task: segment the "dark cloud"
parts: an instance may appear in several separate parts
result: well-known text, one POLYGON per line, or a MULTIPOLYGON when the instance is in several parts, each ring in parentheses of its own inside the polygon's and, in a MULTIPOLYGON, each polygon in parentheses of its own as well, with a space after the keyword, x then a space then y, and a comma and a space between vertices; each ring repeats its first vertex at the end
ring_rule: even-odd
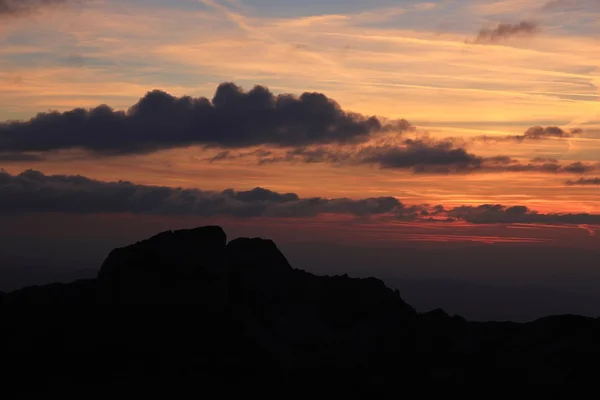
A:
POLYGON ((587 163, 577 162, 564 165, 559 163, 551 162, 542 163, 536 162, 524 164, 514 160, 512 163, 504 165, 485 164, 481 169, 485 172, 531 172, 544 173, 567 174, 582 174, 600 169, 600 166, 596 163, 587 163))
POLYGON ((80 176, 46 175, 38 171, 28 170, 16 176, 0 170, 0 211, 6 213, 34 212, 91 213, 124 213, 211 216, 224 215, 242 217, 267 216, 278 217, 293 217, 312 216, 327 213, 363 216, 390 214, 403 219, 416 215, 416 209, 404 207, 402 203, 392 197, 384 197, 355 200, 344 198, 331 199, 321 198, 301 198, 295 193, 279 193, 261 188, 245 191, 225 190, 221 192, 153 186, 137 185, 127 181, 111 182, 103 182, 80 176))
POLYGON ((530 128, 521 136, 523 140, 528 139, 532 139, 536 140, 548 138, 569 138, 577 135, 582 133, 581 129, 577 128, 566 131, 558 127, 554 126, 543 127, 541 126, 535 126, 530 128))
POLYGON ((600 215, 589 214, 585 213, 575 214, 564 214, 552 213, 544 214, 533 211, 524 206, 510 206, 485 204, 478 206, 458 206, 446 212, 449 217, 473 223, 525 223, 570 224, 596 224, 600 223, 600 215))
POLYGON ((565 181, 565 184, 569 186, 577 186, 596 185, 600 185, 600 178, 595 177, 597 178, 581 178, 577 180, 569 180, 565 181))
POLYGON ((223 193, 239 201, 247 203, 258 202, 263 202, 265 201, 275 203, 283 203, 293 201, 298 201, 300 200, 297 194, 291 193, 282 194, 261 188, 256 188, 252 190, 243 192, 237 192, 232 189, 226 189, 223 193))
POLYGON ((7 122, 0 124, 0 151, 8 152, 44 151, 80 148, 104 155, 153 152, 162 149, 192 145, 200 145, 227 148, 237 148, 260 145, 289 146, 335 143, 359 143, 370 139, 372 134, 388 132, 401 132, 413 128, 406 120, 390 121, 343 110, 335 101, 320 93, 304 93, 298 97, 288 94, 274 95, 266 87, 256 86, 248 92, 232 83, 223 83, 218 87, 212 101, 206 98, 176 97, 157 90, 148 93, 127 111, 116 111, 105 105, 90 109, 75 109, 62 113, 58 112, 40 113, 29 121, 7 122))
POLYGON ((437 166, 452 167, 458 170, 467 170, 478 168, 482 162, 481 158, 469 153, 464 148, 455 148, 453 143, 448 141, 415 140, 409 139, 404 141, 403 146, 371 146, 361 149, 356 155, 358 163, 365 164, 375 164, 382 168, 397 169, 402 169, 413 168, 420 172, 427 170, 430 166, 435 170, 437 166))
POLYGON ((127 181, 103 182, 80 176, 46 175, 38 171, 28 170, 15 176, 0 169, 0 212, 12 214, 30 212, 91 213, 118 213, 213 216, 254 217, 310 217, 322 214, 341 214, 362 217, 374 216, 399 220, 444 222, 463 221, 474 223, 541 223, 564 224, 600 224, 600 215, 583 213, 577 214, 539 213, 524 206, 510 206, 486 204, 478 206, 460 206, 448 209, 441 205, 430 206, 426 204, 407 206, 394 197, 381 197, 361 199, 335 198, 329 199, 320 197, 302 198, 294 193, 278 193, 267 189, 257 188, 247 191, 225 190, 221 192, 153 186, 137 185, 127 181))
POLYGON ((521 142, 532 140, 559 139, 571 138, 582 134, 583 130, 579 128, 574 128, 566 130, 559 127, 553 126, 541 127, 543 126, 534 126, 529 128, 521 135, 510 135, 497 137, 484 135, 476 137, 475 140, 489 142, 504 142, 508 141, 521 142))
MULTIPOLYGON (((508 156, 502 155, 487 157, 478 156, 457 145, 457 142, 451 139, 438 140, 427 138, 423 139, 403 139, 394 144, 385 144, 364 146, 357 148, 345 149, 321 146, 315 147, 303 147, 289 150, 282 154, 272 154, 266 157, 258 158, 260 164, 265 164, 285 162, 294 163, 328 163, 344 165, 373 165, 383 169, 411 170, 416 173, 447 174, 451 173, 496 172, 523 172, 583 174, 600 169, 599 164, 577 162, 566 164, 562 164, 555 160, 539 158, 533 160, 529 163, 523 163, 508 156)), ((223 154, 219 153, 211 159, 221 159, 223 154)))
POLYGON ((488 157, 483 160, 489 165, 508 165, 518 163, 518 161, 508 156, 500 155, 498 156, 488 157))
POLYGON ((42 156, 33 154, 23 153, 0 153, 0 161, 5 162, 33 162, 45 160, 42 156))
POLYGON ((341 163, 356 164, 356 150, 354 149, 348 151, 346 150, 323 147, 310 148, 305 146, 286 151, 284 154, 270 154, 259 159, 259 164, 263 165, 268 164, 284 162, 319 163, 341 163))
POLYGON ((589 164, 580 162, 576 162, 571 164, 570 164, 563 167, 563 172, 579 174, 588 173, 586 172, 591 172, 598 169, 598 165, 596 164, 589 164))
POLYGON ((218 152, 215 156, 204 159, 212 163, 225 160, 231 160, 249 157, 253 156, 260 160, 273 154, 273 152, 268 150, 262 149, 257 149, 252 151, 235 153, 230 150, 226 150, 218 152))
POLYGON ((554 158, 544 157, 536 157, 530 160, 533 163, 552 163, 557 164, 558 162, 558 160, 554 158))
POLYGON ((70 1, 68 0, 0 0, 0 16, 20 16, 29 14, 43 8, 53 6, 61 5, 70 1))
POLYGON ((456 147, 455 142, 451 140, 437 140, 425 138, 426 139, 405 139, 398 141, 394 144, 382 144, 363 146, 359 148, 345 149, 326 147, 303 147, 290 150, 281 155, 273 155, 260 160, 261 164, 282 162, 329 163, 351 165, 375 165, 384 169, 412 169, 417 172, 430 171, 434 172, 441 167, 454 170, 471 170, 480 166, 484 159, 471 154, 461 147, 456 147))
POLYGON ((535 34, 539 31, 539 27, 535 22, 529 21, 522 21, 517 24, 508 24, 504 23, 498 24, 494 29, 481 29, 475 39, 468 42, 472 43, 481 44, 497 43, 513 37, 531 36, 535 34))

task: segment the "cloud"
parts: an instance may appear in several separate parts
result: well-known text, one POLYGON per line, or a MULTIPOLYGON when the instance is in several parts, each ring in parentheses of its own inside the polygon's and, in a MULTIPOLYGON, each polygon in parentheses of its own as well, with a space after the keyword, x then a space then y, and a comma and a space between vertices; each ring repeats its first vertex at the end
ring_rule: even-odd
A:
POLYGON ((557 164, 558 162, 558 160, 554 158, 546 157, 536 157, 530 160, 533 163, 552 163, 557 164))
POLYGON ((558 11, 591 11, 600 9, 600 5, 597 0, 551 0, 544 4, 541 8, 542 11, 547 11, 551 12, 558 11))
POLYGON ((381 146, 371 146, 361 149, 356 155, 358 163, 365 164, 375 164, 385 169, 401 169, 412 168, 418 171, 425 171, 430 167, 434 167, 434 171, 438 166, 452 167, 459 171, 477 168, 483 163, 481 158, 469 153, 463 148, 457 147, 450 141, 414 140, 408 139, 403 142, 403 146, 395 146, 391 145, 381 146))
POLYGON ((302 198, 294 193, 280 193, 259 187, 245 192, 229 189, 219 192, 156 186, 138 185, 127 181, 103 182, 80 176, 46 175, 36 170, 28 170, 14 176, 0 169, 0 212, 12 214, 38 212, 81 213, 123 213, 173 215, 252 217, 312 217, 323 214, 338 214, 399 220, 438 222, 463 221, 476 224, 487 223, 600 224, 600 215, 583 213, 577 214, 539 213, 524 206, 510 206, 486 204, 478 206, 460 206, 447 209, 441 205, 422 204, 407 206, 394 197, 379 197, 360 199, 339 198, 329 199, 320 197, 302 198))
POLYGON ((575 137, 580 135, 583 133, 583 129, 577 128, 564 129, 556 126, 548 126, 544 127, 540 126, 534 126, 529 128, 521 135, 491 136, 484 135, 475 137, 473 140, 487 142, 505 142, 510 141, 520 143, 527 141, 554 139, 566 139, 575 137))
POLYGON ((40 113, 29 121, 7 122, 0 124, 0 152, 46 151, 79 148, 103 155, 153 152, 161 149, 198 145, 228 148, 238 148, 257 145, 296 146, 312 144, 343 143, 357 143, 366 141, 374 134, 388 132, 401 132, 413 128, 406 120, 390 121, 343 110, 335 101, 320 93, 304 93, 298 97, 288 94, 273 95, 265 86, 256 86, 247 92, 232 82, 219 85, 212 100, 206 98, 176 97, 157 90, 148 93, 126 111, 117 111, 103 104, 90 110, 80 108, 64 112, 40 113))
POLYGON ((21 153, 0 153, 0 161, 5 162, 32 162, 41 161, 45 159, 41 156, 33 154, 21 153))
POLYGON ((254 156, 260 159, 261 158, 267 157, 273 154, 273 152, 268 150, 262 149, 257 149, 252 151, 235 153, 230 150, 224 150, 219 152, 214 156, 203 159, 211 163, 227 160, 232 160, 244 158, 251 156, 254 156))
POLYGON ((255 217, 261 216, 282 217, 299 217, 314 216, 325 213, 364 216, 390 214, 403 219, 416 215, 416 210, 412 208, 405 208, 401 202, 392 197, 381 197, 356 200, 344 198, 330 199, 317 197, 313 198, 301 198, 295 193, 279 193, 263 188, 257 188, 247 191, 239 191, 228 189, 221 192, 155 186, 137 185, 127 181, 111 182, 103 182, 80 176, 46 175, 36 170, 27 170, 15 176, 0 170, 0 211, 6 213, 34 212, 89 213, 124 213, 177 215, 255 217))
POLYGON ((577 135, 581 134, 583 132, 581 128, 576 128, 567 130, 554 126, 549 126, 545 127, 539 126, 535 126, 530 128, 521 136, 517 136, 516 139, 523 138, 521 140, 531 139, 536 140, 548 138, 570 138, 577 135))
MULTIPOLYGON (((257 157, 259 164, 268 164, 285 162, 290 163, 327 163, 345 165, 372 165, 384 169, 409 170, 416 173, 447 174, 451 173, 496 172, 514 172, 561 173, 582 174, 595 171, 600 169, 600 165, 596 163, 588 163, 576 162, 568 164, 562 164, 553 159, 537 158, 528 163, 524 163, 505 155, 486 157, 479 156, 469 152, 463 147, 461 142, 451 139, 437 139, 423 138, 421 139, 400 139, 388 144, 365 145, 348 149, 324 146, 310 147, 302 147, 287 151, 282 154, 272 153, 265 157, 257 157)), ((224 156, 220 153, 210 159, 215 161, 220 159, 224 156)))
POLYGON ((531 210, 525 206, 510 206, 485 204, 478 206, 459 206, 447 211, 449 217, 472 223, 522 223, 526 224, 531 223, 560 224, 600 224, 600 215, 582 213, 576 214, 540 213, 531 210))
POLYGON ((468 170, 476 168, 481 165, 483 159, 467 152, 464 148, 456 147, 455 141, 449 139, 445 140, 424 139, 396 139, 388 143, 381 141, 382 143, 348 149, 325 147, 302 147, 287 151, 282 155, 273 155, 260 159, 259 164, 286 162, 319 163, 328 163, 352 165, 375 165, 383 169, 412 169, 419 172, 434 169, 441 166, 458 170, 468 170))
POLYGON ((53 6, 61 5, 66 3, 70 0, 0 0, 0 17, 5 16, 20 16, 29 14, 43 8, 53 6))
POLYGON ((492 44, 507 40, 513 37, 518 37, 531 36, 539 32, 539 27, 535 22, 529 21, 522 21, 517 24, 508 24, 504 23, 498 24, 495 28, 491 29, 486 28, 480 30, 476 38, 471 41, 467 41, 468 43, 483 44, 492 44))
POLYGON ((565 184, 569 186, 579 186, 596 185, 600 185, 600 178, 596 177, 597 178, 581 178, 577 180, 569 180, 565 181, 565 184))

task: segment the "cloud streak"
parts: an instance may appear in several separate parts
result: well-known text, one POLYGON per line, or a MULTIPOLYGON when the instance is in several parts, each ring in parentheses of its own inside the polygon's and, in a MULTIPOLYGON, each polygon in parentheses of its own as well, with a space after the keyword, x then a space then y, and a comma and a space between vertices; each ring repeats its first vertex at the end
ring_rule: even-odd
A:
POLYGON ((581 178, 577 180, 568 180, 564 182, 568 186, 600 186, 600 178, 596 177, 597 178, 581 178))
POLYGON ((575 214, 541 213, 531 210, 525 206, 510 206, 485 204, 478 206, 459 206, 447 211, 449 217, 477 224, 486 223, 496 223, 511 224, 515 223, 532 224, 600 224, 600 215, 584 213, 575 214))
POLYGON ((509 135, 501 137, 481 136, 476 137, 474 140, 488 142, 499 142, 512 141, 520 143, 526 141, 552 139, 566 139, 575 137, 581 135, 584 131, 580 128, 575 128, 565 129, 555 126, 534 126, 529 128, 521 135, 509 135))
MULTIPOLYGON (((420 139, 403 139, 371 145, 365 145, 348 149, 322 146, 310 147, 301 147, 289 150, 282 154, 273 153, 263 156, 256 152, 241 154, 232 157, 241 158, 247 156, 256 156, 259 164, 288 163, 327 163, 343 165, 369 165, 376 166, 382 169, 401 170, 409 170, 416 173, 424 173, 439 174, 484 172, 494 173, 509 172, 524 172, 562 174, 583 174, 600 169, 600 165, 593 163, 575 162, 567 164, 562 164, 555 159, 535 158, 526 163, 521 162, 508 156, 503 155, 488 157, 479 156, 469 152, 463 147, 461 142, 453 139, 440 140, 427 138, 420 139)), ((223 152, 211 158, 212 163, 223 158, 223 152)))
POLYGON ((65 112, 40 113, 29 121, 0 123, 0 152, 36 152, 80 148, 102 155, 148 153, 163 149, 196 145, 211 147, 236 148, 259 145, 290 146, 336 143, 359 143, 370 139, 373 134, 410 130, 412 126, 406 120, 390 121, 343 110, 337 102, 320 93, 304 93, 298 97, 288 94, 273 95, 265 86, 256 86, 247 92, 231 82, 219 85, 213 98, 174 97, 165 92, 156 90, 148 93, 126 111, 117 111, 103 104, 90 110, 80 108, 65 112))
POLYGON ((541 8, 542 11, 548 11, 552 12, 557 11, 594 11, 600 9, 600 4, 598 4, 597 0, 551 0, 544 4, 541 8))
POLYGON ((525 20, 515 24, 502 23, 491 29, 485 28, 480 30, 476 38, 468 42, 478 44, 493 44, 505 41, 514 37, 525 37, 532 36, 539 32, 539 26, 534 22, 525 20))
POLYGON ((46 7, 61 5, 66 3, 70 0, 0 0, 0 17, 4 16, 15 17, 29 14, 46 7))

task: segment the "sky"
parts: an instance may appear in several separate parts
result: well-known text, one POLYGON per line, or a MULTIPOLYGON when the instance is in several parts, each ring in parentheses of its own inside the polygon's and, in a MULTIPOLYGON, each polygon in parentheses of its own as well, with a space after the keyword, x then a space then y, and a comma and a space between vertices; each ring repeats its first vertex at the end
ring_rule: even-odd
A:
POLYGON ((155 230, 209 223, 224 225, 239 235, 268 235, 282 240, 394 246, 454 245, 458 243, 509 244, 596 249, 600 225, 600 3, 596 0, 445 0, 430 1, 242 0, 63 0, 0 0, 0 221, 5 255, 50 240, 68 245, 82 235, 112 243, 109 223, 128 238, 155 230))

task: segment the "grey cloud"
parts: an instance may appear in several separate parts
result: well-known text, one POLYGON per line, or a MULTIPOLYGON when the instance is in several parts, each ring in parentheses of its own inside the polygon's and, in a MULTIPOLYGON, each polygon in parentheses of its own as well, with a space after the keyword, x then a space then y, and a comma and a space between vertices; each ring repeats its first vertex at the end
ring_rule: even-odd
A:
POLYGON ((343 110, 335 101, 320 93, 304 93, 298 97, 288 94, 274 95, 266 87, 256 86, 248 92, 232 83, 223 83, 218 87, 212 101, 206 98, 176 97, 157 90, 148 93, 126 111, 116 111, 105 105, 90 109, 75 109, 63 113, 57 112, 41 113, 28 121, 0 123, 0 152, 36 152, 80 148, 103 155, 153 152, 162 149, 195 145, 201 145, 209 147, 238 148, 261 145, 286 146, 300 146, 312 144, 345 143, 359 143, 370 139, 374 133, 399 132, 413 128, 407 121, 385 121, 374 116, 367 116, 343 110))
POLYGON ((473 223, 522 223, 575 224, 595 224, 600 223, 600 215, 584 213, 574 214, 565 214, 551 213, 545 214, 534 211, 525 206, 510 206, 485 204, 478 206, 461 206, 451 209, 446 213, 449 217, 473 223))
POLYGON ((492 172, 523 172, 584 174, 600 169, 599 164, 576 162, 568 164, 562 164, 555 160, 539 158, 533 160, 529 163, 523 163, 508 156, 502 155, 487 157, 478 156, 457 145, 455 141, 448 139, 444 140, 424 139, 404 139, 396 144, 372 145, 348 150, 328 147, 305 147, 289 150, 282 154, 274 154, 259 159, 259 164, 267 164, 284 162, 295 163, 328 163, 344 165, 373 165, 383 169, 411 170, 416 173, 444 174, 455 173, 492 172))
POLYGON ((265 201, 275 203, 282 203, 300 200, 298 196, 294 193, 281 194, 264 188, 256 188, 249 191, 237 192, 232 189, 226 189, 223 193, 239 201, 247 203, 257 202, 261 202, 265 201))
POLYGON ((421 168, 428 166, 452 166, 459 170, 466 170, 478 167, 482 164, 482 159, 474 155, 469 153, 463 148, 455 148, 451 142, 447 141, 441 141, 437 142, 433 141, 415 140, 407 139, 402 147, 389 145, 385 146, 371 146, 361 149, 356 156, 359 164, 376 164, 382 168, 397 169, 402 169, 418 167, 421 168))
POLYGON ((600 169, 598 164, 577 162, 564 165, 563 164, 551 162, 543 163, 538 162, 526 164, 516 162, 511 164, 502 166, 492 165, 488 165, 481 169, 487 172, 536 172, 540 173, 571 174, 582 174, 600 169))
POLYGON ((292 217, 313 216, 326 213, 362 216, 390 214, 399 217, 406 218, 416 212, 411 208, 405 209, 402 203, 392 197, 383 197, 355 200, 344 198, 330 199, 317 197, 313 198, 301 198, 295 193, 278 193, 267 189, 257 188, 247 191, 239 191, 228 189, 221 192, 153 186, 137 185, 127 181, 111 182, 103 182, 80 176, 46 175, 38 171, 28 170, 16 176, 0 170, 0 211, 6 213, 34 212, 91 213, 121 213, 214 216, 222 215, 241 217, 292 217))
POLYGON ((536 22, 528 21, 522 21, 516 24, 510 24, 504 23, 498 24, 494 29, 481 29, 475 39, 469 42, 471 43, 482 44, 497 43, 513 37, 531 36, 539 32, 539 27, 536 22))
POLYGON ((248 157, 253 156, 260 160, 262 158, 267 157, 273 154, 273 152, 268 150, 262 149, 257 149, 252 151, 235 153, 230 150, 224 150, 219 152, 215 155, 211 157, 204 159, 212 163, 225 160, 232 160, 244 158, 248 157))
POLYGON ((460 206, 448 209, 440 205, 432 206, 425 204, 407 206, 394 197, 381 197, 361 199, 335 198, 329 199, 320 197, 302 198, 293 193, 278 193, 267 189, 257 188, 247 191, 225 190, 221 192, 153 186, 137 185, 127 181, 103 182, 80 176, 46 175, 38 171, 28 170, 14 176, 0 169, 0 211, 6 213, 52 212, 69 213, 123 213, 204 216, 261 217, 308 217, 324 214, 342 214, 360 217, 376 216, 401 220, 444 222, 460 220, 472 223, 521 223, 600 224, 600 215, 583 213, 577 214, 539 213, 524 206, 510 206, 487 204, 476 206, 460 206))
POLYGON ((461 147, 456 147, 455 142, 451 140, 413 139, 404 139, 396 144, 382 144, 365 146, 348 150, 344 149, 325 147, 303 147, 290 150, 281 155, 273 155, 260 160, 261 164, 284 162, 325 163, 352 165, 375 165, 384 169, 412 169, 416 172, 436 170, 442 167, 445 171, 449 168, 456 170, 467 170, 479 167, 484 159, 471 154, 461 147))
POLYGON ((570 164, 563 167, 563 171, 568 173, 572 173, 581 174, 593 171, 598 169, 598 164, 588 164, 580 162, 577 162, 570 164))
POLYGON ((530 160, 533 163, 552 163, 557 164, 558 162, 558 160, 554 158, 544 157, 536 157, 530 160))
POLYGON ((37 10, 47 7, 61 5, 70 1, 68 0, 0 0, 0 16, 20 16, 29 14, 37 10))
POLYGON ((510 141, 521 142, 533 140, 541 140, 555 138, 561 139, 570 138, 580 135, 584 132, 581 128, 563 129, 559 127, 553 126, 541 127, 543 126, 534 126, 529 128, 521 135, 510 135, 498 137, 485 135, 476 137, 475 140, 489 142, 503 142, 510 141))
POLYGON ((565 181, 565 184, 569 186, 581 186, 596 185, 600 185, 600 178, 596 177, 597 178, 581 178, 577 180, 569 180, 565 181))
POLYGON ((0 162, 33 162, 40 161, 44 160, 44 157, 35 154, 21 153, 0 153, 0 162))
POLYGON ((535 126, 530 128, 521 136, 517 136, 516 139, 522 138, 522 140, 528 139, 532 139, 557 138, 569 138, 581 134, 582 130, 578 128, 568 130, 564 130, 558 127, 554 126, 543 127, 541 126, 535 126))

